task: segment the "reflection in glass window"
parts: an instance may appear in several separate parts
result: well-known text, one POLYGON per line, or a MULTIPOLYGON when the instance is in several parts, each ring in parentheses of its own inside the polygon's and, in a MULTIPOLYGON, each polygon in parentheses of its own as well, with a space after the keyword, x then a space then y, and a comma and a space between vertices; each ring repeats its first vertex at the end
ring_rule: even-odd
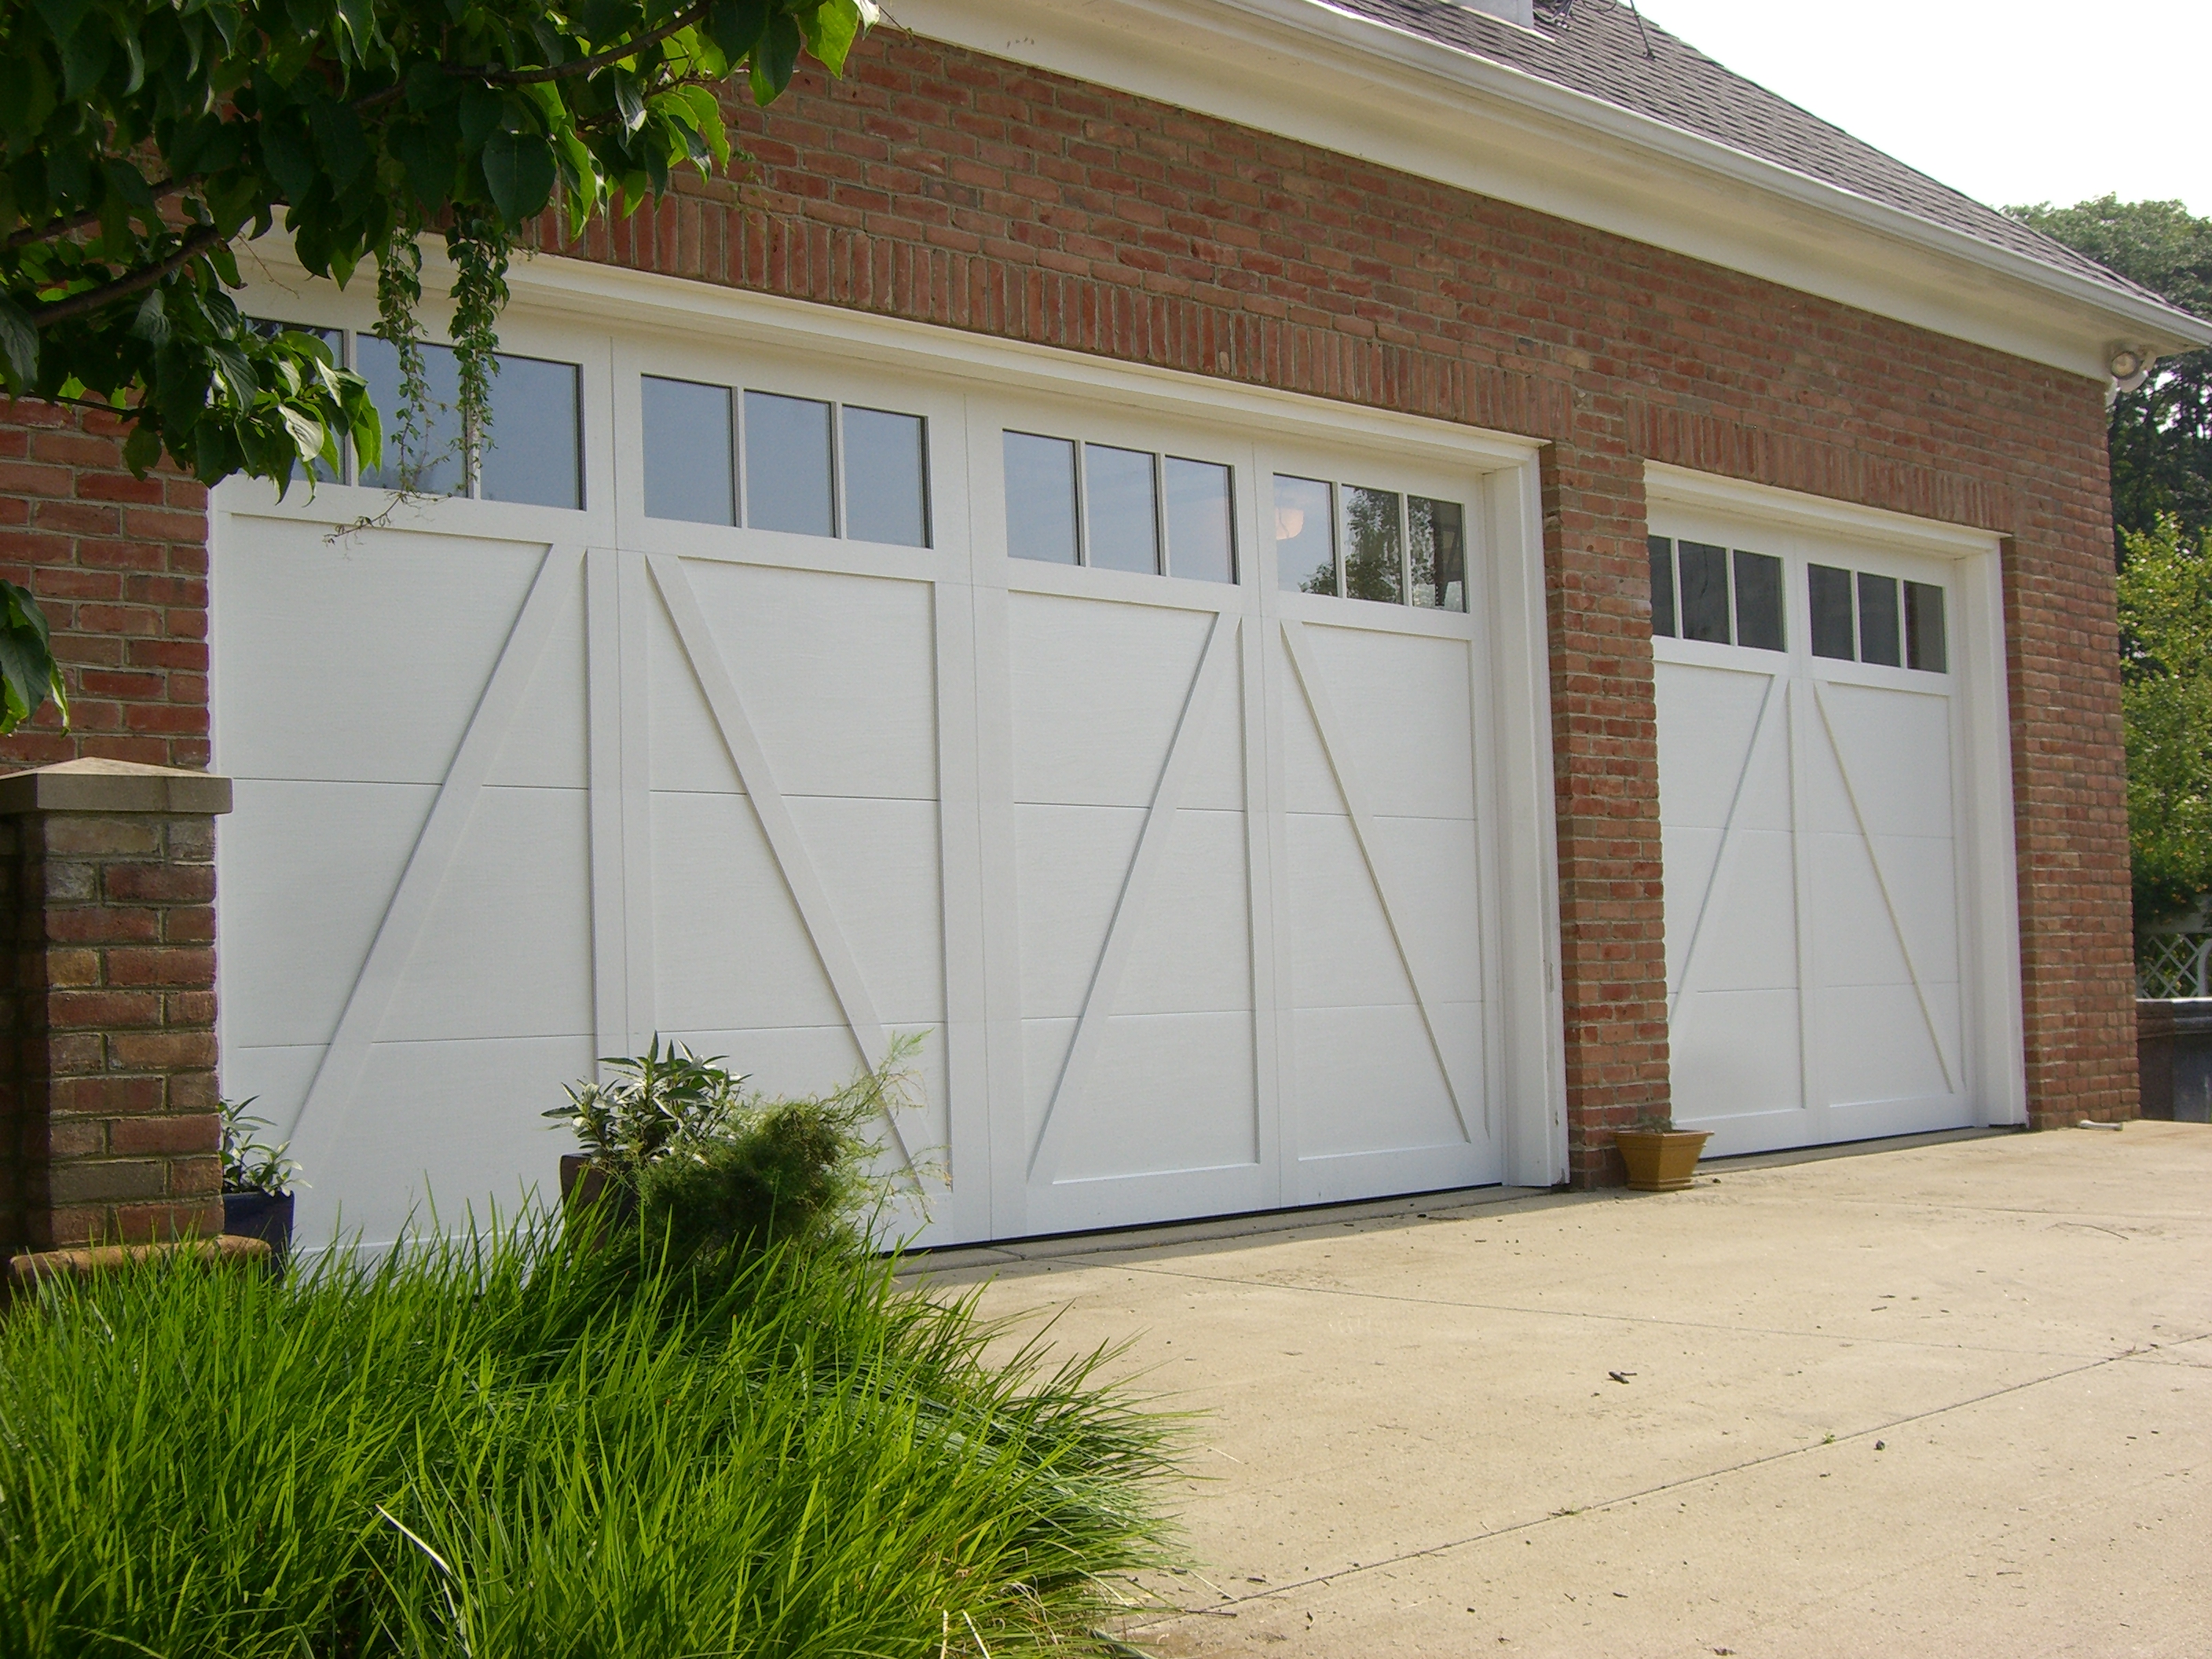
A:
POLYGON ((1905 613, 1908 665, 1915 669, 1944 673, 1948 669, 1943 589, 1938 586, 1908 580, 1904 583, 1905 613))
POLYGON ((1847 570, 1811 563, 1807 577, 1810 616, 1810 644, 1813 655, 1850 661, 1856 658, 1852 574, 1847 570))
POLYGON ((1464 513, 1461 504, 1413 496, 1407 501, 1407 530, 1411 605, 1464 612, 1467 609, 1464 513))
POLYGON ((830 408, 827 402, 748 391, 744 395, 744 481, 748 527, 825 537, 834 535, 830 408))
POLYGON ((1717 546, 1685 540, 1679 542, 1679 594, 1682 638, 1726 644, 1730 642, 1726 550, 1717 546))
POLYGON ((1677 632, 1672 541, 1666 538, 1653 536, 1647 538, 1651 599, 1652 630, 1655 636, 1673 637, 1677 632))
POLYGON ((728 526, 736 524, 732 398, 729 388, 647 375, 641 382, 646 514, 653 518, 728 526))
POLYGON ((1177 577, 1232 584, 1237 581, 1231 471, 1224 465, 1170 457, 1164 463, 1168 528, 1168 571, 1177 577))
POLYGON ((1738 550, 1735 554, 1736 644, 1742 647, 1776 651, 1784 650, 1783 565, 1779 558, 1738 550))
POLYGON ((401 427, 401 375, 396 349, 379 337, 364 334, 356 337, 357 368, 383 420, 383 465, 362 471, 358 482, 372 489, 406 489, 426 495, 463 495, 467 491, 456 356, 451 348, 427 343, 421 346, 428 393, 426 406, 416 412, 416 432, 410 434, 401 427))
POLYGON ((1276 544, 1279 587, 1285 591, 1335 596, 1339 592, 1331 484, 1315 480, 1276 474, 1273 479, 1273 529, 1276 544))
POLYGON ((1862 571, 1856 574, 1861 662, 1896 666, 1902 665, 1899 612, 1899 583, 1895 579, 1862 571))
POLYGON ((1008 431, 1004 435, 1007 544, 1009 556, 1072 565, 1079 562, 1076 510, 1076 446, 1073 441, 1008 431))
POLYGON ((903 546, 923 547, 929 545, 925 424, 921 417, 870 409, 847 407, 843 411, 846 533, 852 538, 903 546))
POLYGON ((1094 444, 1084 445, 1085 505, 1087 509, 1089 565, 1150 574, 1159 574, 1158 517, 1154 456, 1151 453, 1094 444))
POLYGON ((490 387, 490 429, 485 434, 479 462, 479 495, 486 500, 576 509, 583 506, 580 447, 580 373, 578 365, 501 354, 490 387))
POLYGON ((1347 597, 1388 603, 1400 603, 1402 592, 1402 539, 1400 496, 1395 493, 1355 487, 1346 488, 1346 523, 1345 592, 1347 597))

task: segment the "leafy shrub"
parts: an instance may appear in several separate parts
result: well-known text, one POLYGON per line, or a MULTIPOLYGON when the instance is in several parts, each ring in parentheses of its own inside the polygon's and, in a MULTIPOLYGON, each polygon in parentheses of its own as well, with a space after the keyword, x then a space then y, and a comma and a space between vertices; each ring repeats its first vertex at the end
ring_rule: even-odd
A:
POLYGON ((743 1096, 714 1134, 691 1140, 646 1167, 639 1177, 640 1213, 649 1237, 666 1237, 680 1253, 715 1248, 757 1249, 783 1241, 856 1242, 853 1224, 881 1187, 866 1173, 866 1160, 879 1149, 866 1130, 906 1100, 913 1085, 910 1062, 920 1040, 909 1035, 895 1040, 882 1063, 828 1095, 773 1100, 743 1096))
POLYGON ((289 1141, 269 1146, 257 1138, 258 1133, 270 1128, 267 1121, 247 1112, 258 1097, 240 1102, 220 1102, 222 1168, 222 1191, 226 1194, 254 1193, 280 1195, 289 1191, 299 1173, 297 1164, 289 1158, 289 1141))
POLYGON ((634 1184, 645 1168, 672 1152, 711 1139, 723 1132, 744 1102, 744 1078, 721 1067, 720 1056, 702 1059, 684 1045, 672 1043, 664 1054, 657 1036, 645 1055, 603 1060, 619 1074, 610 1083, 588 1082, 566 1085, 569 1103, 548 1109, 542 1115, 571 1127, 586 1156, 623 1183, 634 1184))
POLYGON ((1094 1379, 1100 1356, 1052 1370, 1034 1346, 987 1364, 1000 1328, 898 1286, 893 1264, 853 1251, 778 1245, 672 1267, 640 1231, 602 1249, 567 1247, 550 1218, 535 1214, 476 1238, 410 1245, 373 1264, 337 1253, 286 1284, 174 1261, 46 1288, 0 1326, 0 1653, 31 1659, 671 1659, 673 1655, 897 1656, 922 1659, 1111 1651, 1085 1633, 1107 1607, 1098 1578, 1157 1559, 1156 1480, 1167 1471, 1164 1423, 1094 1379))

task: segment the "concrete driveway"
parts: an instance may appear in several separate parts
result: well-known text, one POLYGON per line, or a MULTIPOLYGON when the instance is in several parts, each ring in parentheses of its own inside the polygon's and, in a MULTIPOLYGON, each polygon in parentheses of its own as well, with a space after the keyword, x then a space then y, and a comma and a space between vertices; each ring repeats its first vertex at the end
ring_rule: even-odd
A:
POLYGON ((1237 1224, 965 1254, 929 1264, 938 1283, 991 1278, 987 1312, 1057 1314, 1054 1340, 1070 1348, 1135 1338, 1127 1364, 1175 1403, 1206 1412, 1179 1499, 1192 1571, 1158 1584, 1121 1634, 1144 1654, 1695 1656, 2208 1655, 2212 1636, 2212 1128, 2142 1122, 2124 1129, 1953 1138, 1807 1161, 1744 1160, 1707 1167, 1692 1192, 1662 1196, 1486 1193, 1310 1214, 1295 1226, 1237 1224))

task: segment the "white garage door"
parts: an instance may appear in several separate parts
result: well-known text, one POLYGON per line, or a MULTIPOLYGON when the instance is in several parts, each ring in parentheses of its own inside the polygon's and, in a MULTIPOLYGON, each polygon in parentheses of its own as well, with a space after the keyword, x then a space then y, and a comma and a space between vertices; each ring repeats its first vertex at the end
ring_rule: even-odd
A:
MULTIPOLYGON (((225 1085, 295 1127, 310 1188, 302 1224, 390 1237, 425 1206, 517 1202, 561 1150, 537 1115, 601 1055, 636 1052, 656 1035, 721 1055, 771 1090, 818 1089, 880 1054, 891 1033, 922 1033, 923 1101, 884 1136, 930 1240, 1005 1237, 1501 1180, 1515 1133, 1523 1166, 1555 1162, 1544 1016, 1496 990, 1508 948, 1540 987, 1550 973, 1529 904, 1501 900, 1493 527, 1525 485, 1501 460, 1279 435, 1171 398, 1073 398, 733 342, 628 337, 511 319, 489 457, 370 528, 332 538, 332 525, 386 509, 386 493, 326 482, 313 502, 227 487, 216 538, 216 764, 238 781, 221 868, 225 1085), (1532 1129, 1502 1121, 1501 1076, 1534 1066, 1532 1129)), ((377 342, 338 332, 373 380, 390 373, 377 342)))
POLYGON ((2003 763, 1972 718, 1991 679, 1979 631, 1990 551, 1980 562, 1917 551, 1894 529, 1877 537, 1675 507, 1655 504, 1650 539, 1674 1112, 1678 1127, 1711 1130, 1715 1156, 2014 1120, 2017 993, 2008 997, 2005 817, 1997 811, 2003 763))

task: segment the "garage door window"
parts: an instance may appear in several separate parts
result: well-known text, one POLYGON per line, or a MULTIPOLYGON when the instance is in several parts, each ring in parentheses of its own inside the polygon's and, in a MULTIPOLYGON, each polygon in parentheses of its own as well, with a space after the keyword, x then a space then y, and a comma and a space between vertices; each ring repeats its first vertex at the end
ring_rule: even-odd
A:
POLYGON ((645 375, 641 386, 646 511, 649 517, 828 537, 841 535, 839 484, 842 483, 842 534, 848 538, 912 547, 930 545, 926 422, 921 416, 749 389, 739 398, 732 387, 645 375))
POLYGON ((1771 556, 1692 541, 1650 536, 1648 540, 1654 635, 1777 652, 1786 649, 1782 560, 1771 556))
POLYGON ((583 507, 580 368, 576 364, 498 353, 489 388, 490 429, 478 435, 473 467, 459 410, 459 362, 452 348, 429 343, 421 345, 428 402, 409 429, 401 423, 402 377, 398 350, 380 337, 363 334, 356 337, 358 368, 383 419, 387 465, 364 470, 357 482, 369 487, 575 509, 583 507))
POLYGON ((1467 608, 1465 518, 1463 504, 1380 489, 1277 474, 1273 479, 1278 581, 1283 590, 1464 612, 1467 608))
POLYGON ((1234 584, 1237 580, 1232 471, 1226 465, 1151 452, 1009 430, 1003 434, 1008 552, 1012 557, 1234 584))
POLYGON ((1942 589, 1940 586, 1811 563, 1807 569, 1808 598, 1811 614, 1813 653, 1824 658, 1937 672, 1948 670, 1942 589))

